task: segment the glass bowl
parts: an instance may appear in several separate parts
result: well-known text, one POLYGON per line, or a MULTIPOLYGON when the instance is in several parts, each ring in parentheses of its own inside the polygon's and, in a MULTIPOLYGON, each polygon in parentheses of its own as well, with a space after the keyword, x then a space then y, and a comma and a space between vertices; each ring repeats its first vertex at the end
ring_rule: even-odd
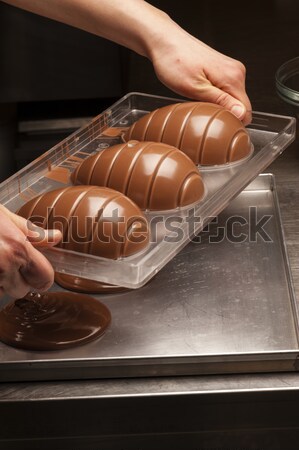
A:
POLYGON ((286 62, 280 66, 276 73, 276 87, 278 95, 285 101, 290 104, 296 107, 297 110, 296 113, 299 114, 299 56, 286 62))

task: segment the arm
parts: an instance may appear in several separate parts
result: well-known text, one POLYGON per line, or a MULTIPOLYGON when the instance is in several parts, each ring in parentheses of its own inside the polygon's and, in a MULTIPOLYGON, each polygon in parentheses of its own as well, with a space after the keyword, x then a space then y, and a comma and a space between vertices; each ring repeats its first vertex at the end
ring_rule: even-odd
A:
POLYGON ((251 122, 251 106, 245 90, 245 68, 241 63, 216 51, 189 34, 178 25, 165 13, 142 0, 3 0, 7 3, 76 27, 105 38, 127 47, 150 59, 158 77, 164 84, 175 92, 193 99, 217 103, 230 110, 245 123, 251 122))

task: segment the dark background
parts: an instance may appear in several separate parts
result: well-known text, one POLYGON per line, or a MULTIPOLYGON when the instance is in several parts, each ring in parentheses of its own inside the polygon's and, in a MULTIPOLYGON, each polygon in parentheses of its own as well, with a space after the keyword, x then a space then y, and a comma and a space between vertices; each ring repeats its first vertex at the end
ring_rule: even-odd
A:
MULTIPOLYGON (((72 128, 55 132, 23 133, 18 132, 18 125, 29 120, 95 116, 127 92, 136 91, 159 95, 177 96, 162 85, 156 77, 149 61, 132 52, 106 40, 38 16, 14 8, 0 2, 0 178, 5 178, 71 132, 72 128)), ((192 34, 219 51, 243 62, 247 68, 247 89, 254 110, 283 114, 294 114, 291 108, 278 97, 275 90, 275 73, 280 64, 299 55, 299 2, 295 0, 270 0, 243 2, 232 0, 207 2, 197 1, 174 2, 170 0, 151 1, 151 3, 167 12, 171 17, 192 34)))

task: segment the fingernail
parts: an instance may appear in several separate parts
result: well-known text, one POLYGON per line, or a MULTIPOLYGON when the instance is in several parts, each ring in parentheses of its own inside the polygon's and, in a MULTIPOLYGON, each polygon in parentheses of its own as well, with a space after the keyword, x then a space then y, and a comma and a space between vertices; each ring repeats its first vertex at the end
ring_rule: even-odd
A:
POLYGON ((45 239, 44 238, 45 234, 45 230, 42 228, 36 225, 30 221, 28 219, 27 224, 27 226, 30 231, 31 231, 29 240, 30 239, 31 241, 33 239, 37 241, 45 239))
POLYGON ((58 230, 52 229, 48 230, 47 231, 47 241, 50 243, 56 241, 58 236, 60 235, 58 230))
POLYGON ((29 220, 27 220, 27 228, 31 231, 36 232, 34 233, 39 233, 44 230, 43 228, 35 224, 29 220))
POLYGON ((245 108, 243 106, 239 105, 234 105, 231 110, 231 111, 236 117, 241 118, 244 116, 245 112, 245 108))

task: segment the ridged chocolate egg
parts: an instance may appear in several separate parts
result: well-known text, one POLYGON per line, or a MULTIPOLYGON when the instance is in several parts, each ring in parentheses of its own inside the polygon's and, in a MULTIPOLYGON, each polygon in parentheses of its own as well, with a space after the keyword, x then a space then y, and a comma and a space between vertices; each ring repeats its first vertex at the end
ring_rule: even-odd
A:
POLYGON ((76 168, 71 177, 74 184, 105 186, 114 189, 123 193, 136 203, 141 209, 161 211, 174 209, 178 207, 183 207, 199 201, 204 196, 204 186, 202 178, 195 164, 183 153, 175 147, 163 143, 130 141, 129 142, 113 146, 103 150, 87 158, 76 168))
POLYGON ((58 246, 65 249, 112 259, 130 256, 144 249, 149 244, 149 230, 148 223, 138 206, 121 193, 105 187, 87 186, 74 186, 46 192, 32 199, 22 206, 18 212, 19 215, 46 229, 59 229, 62 233, 63 237, 61 242, 58 246))
POLYGON ((184 102, 166 106, 155 110, 144 116, 137 121, 127 130, 123 136, 124 141, 128 142, 129 140, 134 139, 141 141, 152 141, 161 142, 178 148, 186 154, 197 165, 219 165, 240 160, 249 155, 252 147, 249 135, 246 129, 240 120, 229 111, 215 104, 199 102, 184 102))

